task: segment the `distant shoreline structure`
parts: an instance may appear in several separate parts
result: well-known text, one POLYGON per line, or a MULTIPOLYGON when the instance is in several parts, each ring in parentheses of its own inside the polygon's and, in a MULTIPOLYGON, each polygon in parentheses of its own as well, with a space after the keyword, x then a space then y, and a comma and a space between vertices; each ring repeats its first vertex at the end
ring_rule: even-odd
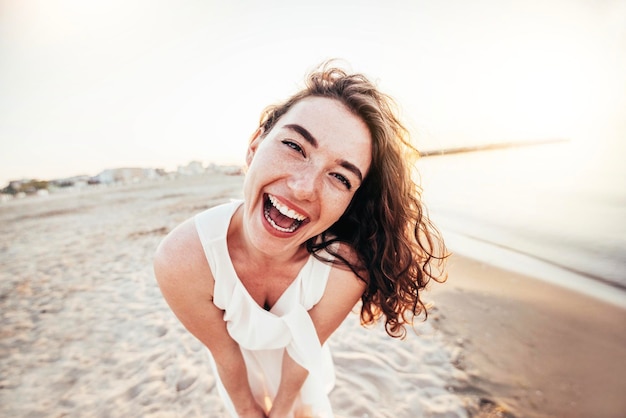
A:
POLYGON ((444 156, 456 154, 476 152, 498 150, 504 149, 526 147, 571 142, 567 139, 557 138, 555 139, 551 139, 531 141, 517 141, 486 144, 482 145, 458 147, 454 147, 442 149, 421 151, 420 154, 421 157, 431 157, 444 156))
POLYGON ((159 168, 123 167, 104 170, 95 176, 83 175, 47 180, 35 179, 24 179, 10 181, 5 187, 0 190, 0 202, 28 196, 43 196, 65 189, 80 189, 91 186, 102 185, 125 184, 183 176, 201 175, 207 173, 215 173, 229 175, 243 175, 243 167, 238 165, 220 165, 213 163, 205 165, 199 161, 192 161, 185 165, 179 166, 174 172, 159 168))
MULTIPOLYGON (((208 172, 232 175, 242 175, 245 169, 239 165, 221 165, 213 163, 204 164, 200 161, 192 161, 185 165, 178 166, 175 171, 167 171, 161 168, 123 167, 104 170, 95 176, 83 175, 47 180, 31 178, 10 181, 4 188, 0 189, 0 202, 32 195, 45 195, 58 189, 71 188, 79 188, 92 185, 107 184, 130 183, 173 176, 202 174, 208 172)), ((471 146, 455 147, 441 149, 421 151, 420 157, 439 157, 458 154, 526 147, 570 142, 566 139, 558 138, 532 141, 514 141, 471 146)))

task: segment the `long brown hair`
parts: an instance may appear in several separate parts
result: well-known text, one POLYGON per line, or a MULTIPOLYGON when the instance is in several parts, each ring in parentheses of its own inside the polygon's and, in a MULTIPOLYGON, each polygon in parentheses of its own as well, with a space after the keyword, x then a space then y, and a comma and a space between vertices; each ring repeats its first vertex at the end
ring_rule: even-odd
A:
POLYGON ((298 101, 311 96, 325 97, 338 100, 366 123, 372 138, 372 162, 368 173, 342 217, 324 233, 306 242, 308 252, 323 260, 320 252, 324 250, 333 255, 336 261, 348 267, 368 285, 361 298, 361 323, 370 325, 384 315, 386 332, 392 337, 403 337, 406 333, 405 325, 413 323, 414 317, 423 313, 427 318, 427 310, 419 295, 431 279, 441 282, 445 280, 444 261, 448 254, 440 233, 429 219, 421 199, 421 188, 414 179, 414 165, 420 154, 410 142, 409 133, 397 117, 397 107, 392 98, 382 93, 363 74, 351 74, 326 62, 308 75, 305 88, 281 104, 268 107, 262 114, 260 125, 266 135, 281 117, 298 101), (332 249, 335 242, 347 243, 359 257, 358 263, 349 261, 332 249))

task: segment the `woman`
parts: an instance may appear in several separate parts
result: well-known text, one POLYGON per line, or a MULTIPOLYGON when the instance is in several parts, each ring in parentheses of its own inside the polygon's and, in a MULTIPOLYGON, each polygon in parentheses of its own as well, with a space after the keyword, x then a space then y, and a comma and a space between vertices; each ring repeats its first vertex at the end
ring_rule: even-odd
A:
POLYGON ((350 74, 326 64, 308 76, 306 87, 283 104, 267 108, 249 144, 243 202, 235 202, 207 210, 174 229, 162 242, 155 257, 155 273, 165 299, 184 326, 208 348, 221 395, 230 414, 236 417, 330 417, 333 413, 327 396, 334 383, 332 360, 325 342, 361 299, 361 323, 370 324, 383 317, 389 336, 402 336, 415 315, 426 312, 419 294, 430 279, 444 280, 441 268, 446 252, 438 232, 424 215, 419 189, 412 179, 414 157, 418 154, 410 144, 407 132, 396 117, 392 101, 362 75, 350 74))

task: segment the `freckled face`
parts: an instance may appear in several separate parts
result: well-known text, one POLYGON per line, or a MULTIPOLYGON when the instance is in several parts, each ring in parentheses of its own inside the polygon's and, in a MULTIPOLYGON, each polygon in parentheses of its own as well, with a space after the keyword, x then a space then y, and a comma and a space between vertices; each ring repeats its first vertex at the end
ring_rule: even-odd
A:
POLYGON ((304 242, 326 230, 339 219, 346 209, 368 171, 371 161, 371 136, 365 123, 337 100, 318 97, 309 97, 298 102, 287 112, 265 136, 258 134, 251 140, 247 156, 248 170, 244 184, 243 226, 249 242, 266 253, 277 253, 290 249, 298 249, 304 242))

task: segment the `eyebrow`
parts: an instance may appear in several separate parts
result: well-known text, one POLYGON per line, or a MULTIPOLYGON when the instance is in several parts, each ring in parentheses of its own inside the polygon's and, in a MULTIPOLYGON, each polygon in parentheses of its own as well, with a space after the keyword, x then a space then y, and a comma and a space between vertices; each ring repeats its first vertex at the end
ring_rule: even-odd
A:
MULTIPOLYGON (((316 138, 306 129, 300 125, 296 124, 288 124, 283 127, 294 131, 300 135, 315 148, 319 148, 319 144, 316 138)), ((359 181, 361 182, 363 181, 363 177, 362 173, 358 167, 352 163, 343 159, 338 161, 339 165, 351 172, 358 177, 359 181)))
POLYGON ((316 139, 308 130, 301 126, 296 124, 288 124, 284 127, 294 131, 301 135, 306 141, 310 143, 313 147, 318 148, 319 145, 317 140, 316 139))

